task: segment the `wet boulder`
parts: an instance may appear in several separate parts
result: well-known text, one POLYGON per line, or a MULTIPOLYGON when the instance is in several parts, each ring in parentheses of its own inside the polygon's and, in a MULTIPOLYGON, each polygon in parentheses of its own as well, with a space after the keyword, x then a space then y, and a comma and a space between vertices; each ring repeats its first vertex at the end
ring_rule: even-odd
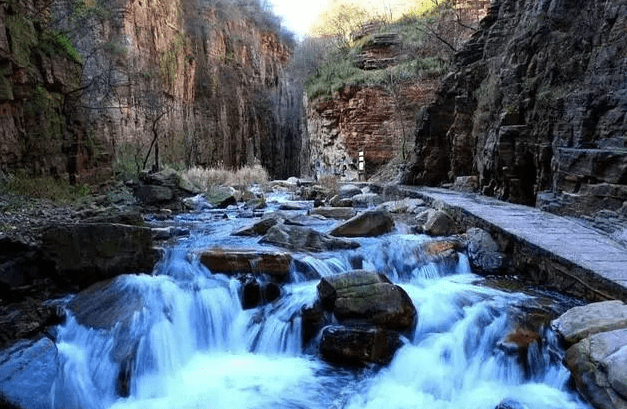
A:
POLYGON ((213 206, 220 209, 225 209, 232 205, 236 205, 237 203, 236 195, 237 193, 236 189, 232 187, 220 186, 214 186, 209 189, 205 196, 208 203, 213 206))
POLYGON ((311 210, 309 212, 310 215, 315 215, 320 216, 331 219, 339 219, 346 220, 351 218, 355 216, 356 214, 355 210, 351 207, 319 207, 311 210))
POLYGON ((424 254, 426 262, 439 263, 444 265, 446 269, 453 269, 457 265, 459 258, 459 251, 461 251, 463 247, 462 243, 456 240, 436 240, 424 242, 420 246, 421 253, 424 254))
POLYGON ((358 187, 355 185, 349 184, 345 184, 341 186, 340 187, 338 193, 339 199, 350 199, 355 196, 361 194, 362 194, 362 190, 358 187))
POLYGON ((571 373, 579 392, 596 408, 627 408, 627 329, 620 329, 596 334, 582 340, 568 349, 564 362, 571 373))
POLYGON ((181 197, 187 197, 195 195, 200 192, 173 169, 164 169, 158 172, 152 173, 145 172, 140 175, 139 182, 135 190, 135 194, 142 203, 149 205, 162 205, 170 203, 181 197))
POLYGON ((417 315, 416 310, 410 298, 402 288, 390 282, 386 275, 360 270, 348 272, 323 278, 317 286, 318 297, 325 309, 332 311, 335 316, 340 323, 357 320, 384 328, 402 331, 406 330, 413 326, 417 315))
POLYGON ((209 269, 212 273, 229 275, 250 274, 255 276, 264 275, 268 276, 272 281, 283 282, 289 280, 291 270, 292 258, 291 254, 285 252, 250 249, 238 249, 217 248, 207 250, 201 253, 200 258, 200 262, 209 269))
POLYGON ((41 409, 50 407, 50 391, 58 374, 58 364, 60 359, 56 345, 50 338, 42 337, 34 341, 21 341, 7 349, 0 352, 0 408, 26 408, 41 409))
POLYGON ((507 399, 502 400, 495 408, 496 409, 527 409, 527 406, 526 406, 515 400, 507 398, 507 399))
POLYGON ((145 227, 104 223, 78 223, 52 226, 45 230, 42 236, 42 250, 43 258, 52 266, 54 278, 58 285, 72 289, 83 289, 97 282, 109 279, 122 274, 148 272, 152 270, 159 257, 159 252, 153 248, 152 229, 145 227))
POLYGON ((364 193, 353 196, 351 199, 354 207, 369 207, 381 205, 384 201, 383 197, 376 193, 364 193))
POLYGON ((231 235, 238 236, 256 236, 265 235, 270 228, 278 224, 283 223, 287 220, 286 216, 278 212, 274 212, 264 217, 259 221, 252 224, 236 230, 231 233, 231 235))
POLYGON ((400 334, 396 331, 370 326, 357 326, 329 325, 322 330, 320 345, 320 351, 322 356, 326 361, 342 365, 362 365, 367 363, 388 364, 392 359, 395 353, 402 345, 400 334))
POLYGON ((467 245, 466 245, 469 262, 474 271, 483 274, 489 275, 498 273, 503 264, 504 256, 500 250, 499 246, 489 233, 484 230, 477 228, 471 228, 465 234, 467 245))
POLYGON ((422 228, 422 231, 427 234, 434 236, 446 236, 456 234, 459 230, 457 223, 446 212, 431 209, 426 211, 426 214, 419 214, 417 218, 426 217, 426 220, 422 228))
POLYGON ((242 307, 244 310, 258 307, 272 302, 279 298, 281 294, 281 289, 277 284, 270 282, 265 282, 257 277, 250 275, 239 276, 241 284, 241 292, 240 296, 242 307))
POLYGON ((359 243, 350 240, 333 237, 329 235, 318 232, 310 228, 301 226, 282 224, 277 224, 269 229, 265 236, 259 241, 261 243, 274 245, 296 251, 307 251, 318 252, 345 249, 353 249, 359 247, 359 243))
POLYGON ((390 213, 382 209, 376 209, 363 212, 351 218, 333 229, 330 233, 332 236, 355 237, 377 236, 383 234, 391 232, 394 228, 394 221, 390 213))
POLYGON ((627 305, 621 301, 617 300, 593 303, 583 306, 572 308, 552 322, 553 329, 561 335, 568 344, 572 344, 597 333, 619 329, 627 328, 627 305))

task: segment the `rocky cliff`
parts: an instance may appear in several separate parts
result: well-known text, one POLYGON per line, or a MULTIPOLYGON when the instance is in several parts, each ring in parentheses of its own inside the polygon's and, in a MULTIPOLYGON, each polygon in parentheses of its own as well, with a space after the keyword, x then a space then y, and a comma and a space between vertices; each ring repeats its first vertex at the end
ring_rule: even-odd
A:
POLYGON ((359 176, 358 168, 359 152, 364 152, 365 166, 365 173, 370 176, 393 159, 402 159, 403 149, 408 155, 411 150, 411 144, 416 125, 415 118, 416 107, 428 104, 435 93, 438 80, 432 79, 415 83, 408 81, 398 85, 398 99, 394 99, 394 93, 384 86, 345 85, 332 99, 319 99, 307 103, 307 129, 309 137, 309 168, 306 173, 318 176, 329 175, 337 175, 348 180, 357 180, 359 176), (402 105, 396 102, 401 99, 402 105))
POLYGON ((404 176, 405 183, 435 185, 452 181, 458 176, 478 175, 481 192, 514 202, 540 205, 553 211, 584 214, 603 208, 619 209, 627 198, 627 1, 575 0, 494 0, 477 33, 455 58, 455 69, 444 81, 433 104, 421 116, 416 134, 416 145, 410 169, 404 176))
POLYGON ((115 173, 152 166, 156 149, 161 161, 169 164, 236 167, 260 161, 274 177, 298 174, 298 122, 284 120, 298 105, 300 96, 293 95, 284 73, 291 54, 290 47, 277 33, 279 28, 255 2, 159 0, 155 1, 117 0, 105 4, 95 0, 54 0, 41 5, 0 1, 0 75, 1 138, 0 169, 10 171, 24 169, 33 174, 54 174, 84 181, 102 180, 115 173), (52 45, 46 48, 46 37, 53 37, 52 45))

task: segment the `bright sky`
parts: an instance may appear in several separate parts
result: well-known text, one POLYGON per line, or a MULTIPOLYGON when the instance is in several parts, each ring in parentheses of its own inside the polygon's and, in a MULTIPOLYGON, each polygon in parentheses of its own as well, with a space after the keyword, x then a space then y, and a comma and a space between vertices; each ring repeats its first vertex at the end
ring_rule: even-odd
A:
POLYGON ((326 4, 326 0, 271 0, 274 5, 274 12, 283 18, 283 25, 291 31, 292 31, 302 38, 315 18, 321 13, 326 4))
MULTIPOLYGON (((303 38, 316 17, 322 13, 327 4, 327 0, 270 0, 274 5, 274 12, 283 18, 283 26, 296 33, 299 38, 303 38)), ((402 13, 410 5, 416 3, 416 0, 411 1, 407 0, 344 0, 344 2, 361 5, 371 12, 386 13, 392 8, 397 13, 402 13)))

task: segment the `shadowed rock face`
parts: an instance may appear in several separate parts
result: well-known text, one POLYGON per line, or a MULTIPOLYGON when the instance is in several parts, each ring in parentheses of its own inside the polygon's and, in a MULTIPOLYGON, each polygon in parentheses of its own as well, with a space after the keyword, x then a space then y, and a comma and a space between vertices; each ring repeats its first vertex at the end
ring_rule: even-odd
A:
POLYGON ((618 209, 627 198, 627 141, 624 136, 627 132, 627 78, 624 74, 627 63, 624 58, 627 42, 624 32, 627 21, 627 1, 613 1, 611 6, 600 0, 547 1, 542 8, 534 1, 499 0, 493 2, 479 30, 456 56, 454 72, 446 78, 434 102, 419 119, 413 160, 404 180, 407 184, 432 185, 453 181, 456 176, 477 175, 482 193, 514 202, 534 205, 539 192, 551 190, 556 195, 540 204, 555 212, 590 214, 602 208, 618 209))

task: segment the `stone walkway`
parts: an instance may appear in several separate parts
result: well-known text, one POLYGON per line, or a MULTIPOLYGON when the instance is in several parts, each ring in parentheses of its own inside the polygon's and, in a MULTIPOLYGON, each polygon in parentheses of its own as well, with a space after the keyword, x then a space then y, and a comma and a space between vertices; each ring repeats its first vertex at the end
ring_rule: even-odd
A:
POLYGON ((463 220, 481 227, 494 233, 515 237, 518 242, 544 254, 565 268, 564 275, 574 274, 573 278, 579 281, 602 298, 617 298, 627 301, 627 250, 608 237, 570 219, 542 211, 531 207, 504 202, 489 197, 437 188, 404 187, 432 205, 438 201, 443 208, 458 214, 463 220))

